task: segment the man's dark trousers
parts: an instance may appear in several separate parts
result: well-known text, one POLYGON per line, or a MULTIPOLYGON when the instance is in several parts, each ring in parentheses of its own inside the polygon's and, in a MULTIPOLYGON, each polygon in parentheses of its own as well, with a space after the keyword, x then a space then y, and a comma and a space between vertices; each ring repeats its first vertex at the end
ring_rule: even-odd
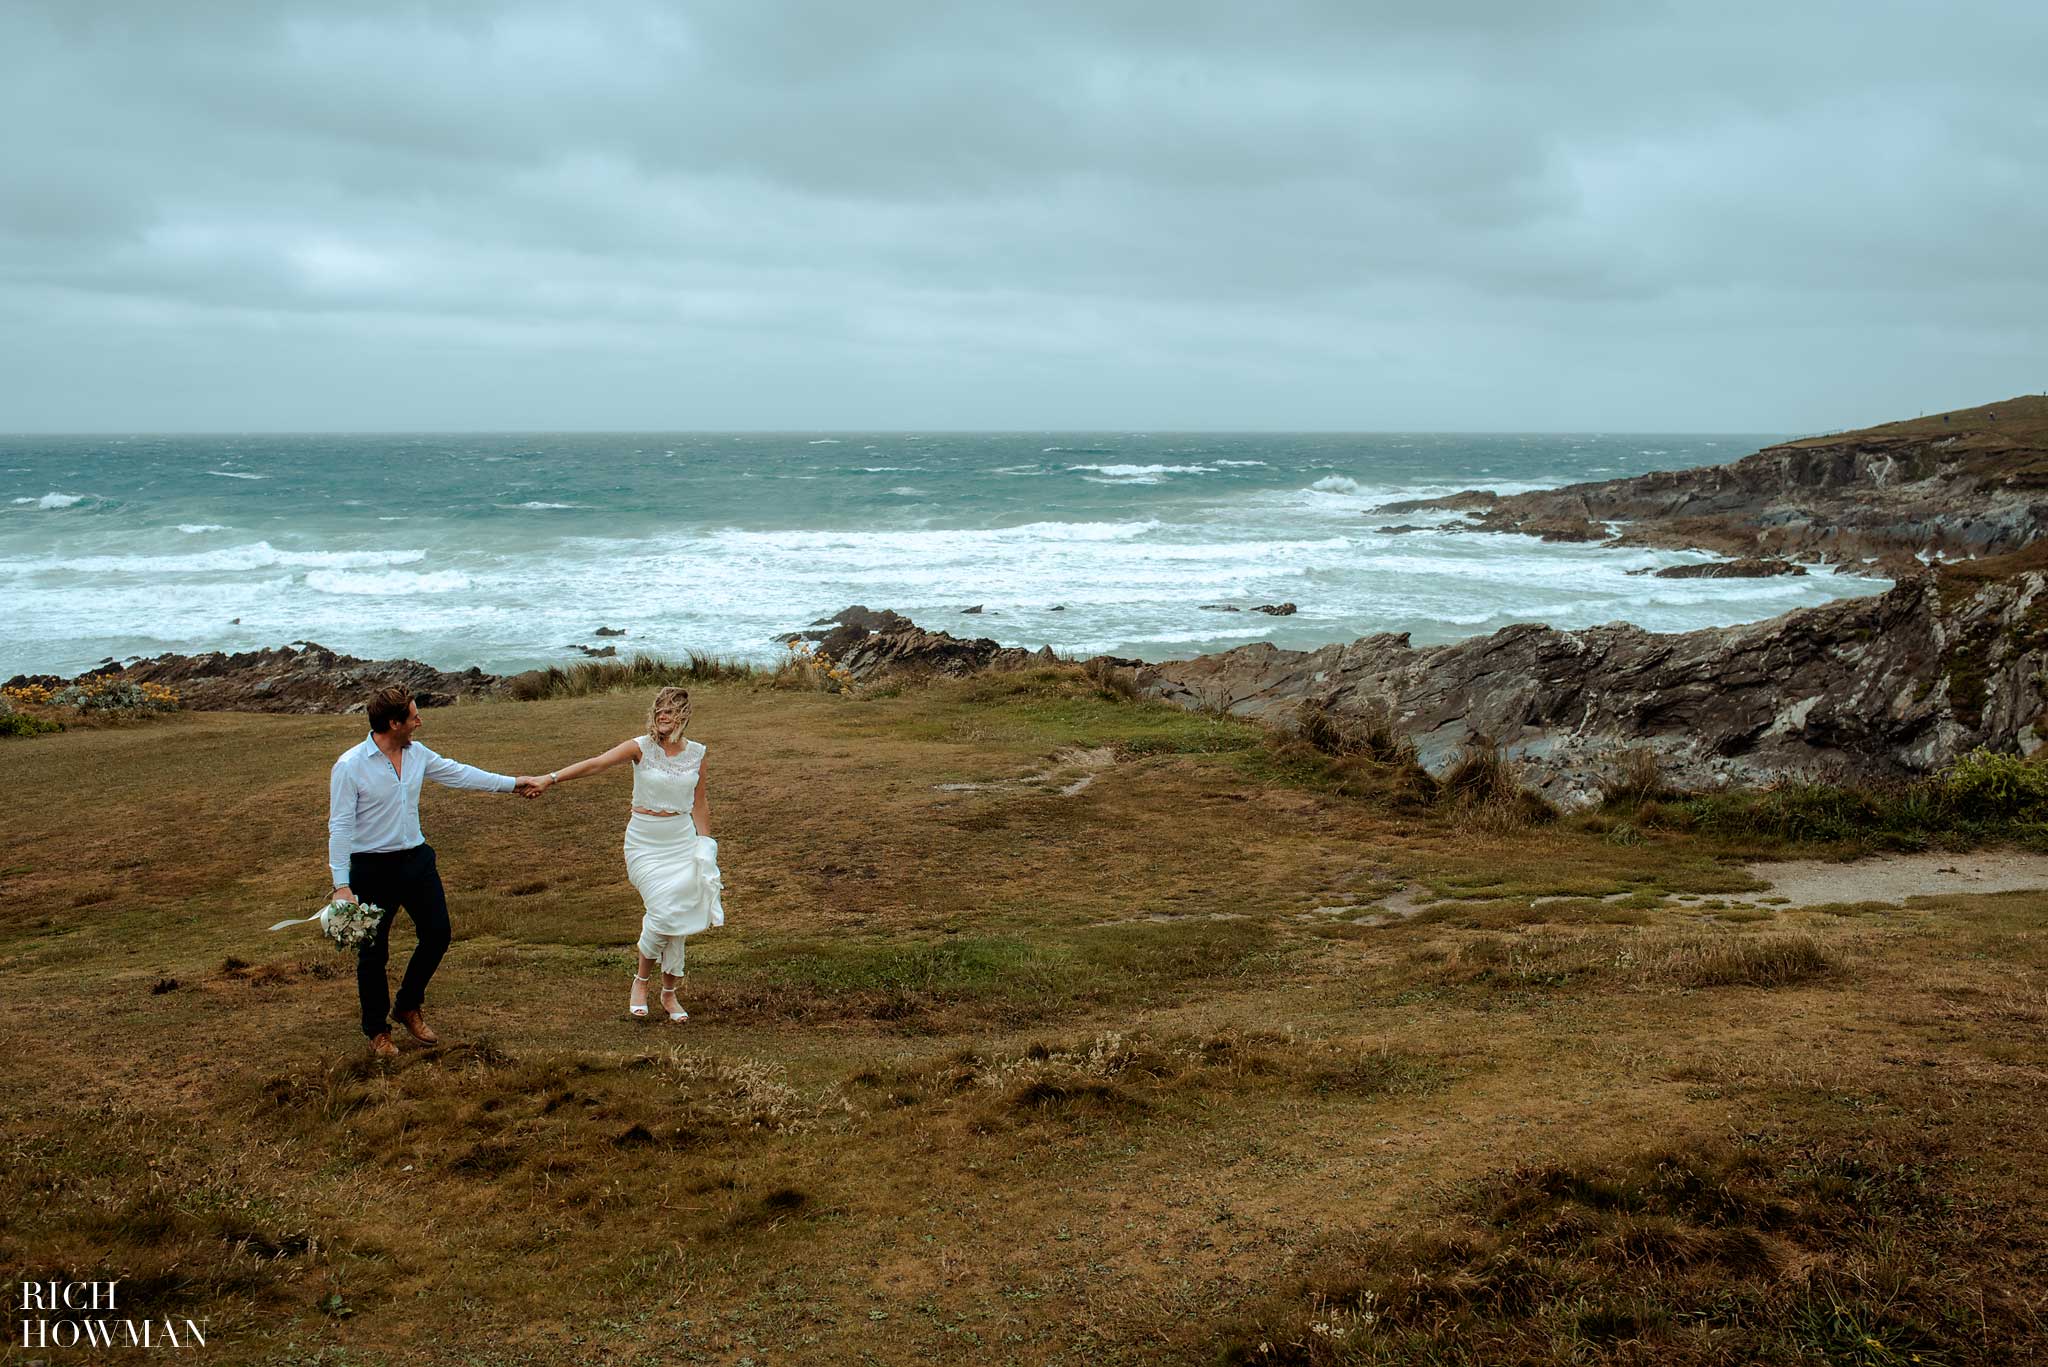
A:
POLYGON ((372 937, 359 948, 357 974, 364 1035, 372 1037, 392 1029, 386 1013, 422 1009, 427 986, 451 940, 450 918, 432 847, 424 843, 403 851, 352 854, 350 860, 350 888, 361 901, 376 905, 384 912, 372 937), (387 975, 389 930, 400 908, 410 916, 419 941, 408 962, 395 1002, 391 999, 387 975))

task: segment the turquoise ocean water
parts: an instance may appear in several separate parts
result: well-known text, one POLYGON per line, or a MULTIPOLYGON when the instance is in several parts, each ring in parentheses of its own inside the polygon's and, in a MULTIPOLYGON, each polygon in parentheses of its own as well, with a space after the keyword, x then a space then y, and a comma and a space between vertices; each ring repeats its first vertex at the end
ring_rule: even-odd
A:
POLYGON ((1433 644, 1532 620, 1569 628, 1621 619, 1664 631, 1750 621, 1835 597, 1882 591, 1885 581, 1828 573, 1758 581, 1662 581, 1626 571, 1707 558, 1689 554, 1544 544, 1521 536, 1375 531, 1388 523, 1456 523, 1456 517, 1376 514, 1384 502, 1481 486, 1505 492, 1733 460, 1773 439, 1754 435, 811 434, 0 437, 0 672, 74 672, 111 657, 314 641, 342 651, 501 671, 569 660, 599 625, 626 629, 621 648, 775 658, 774 637, 855 602, 903 611, 923 624, 1027 647, 1165 659, 1262 640, 1302 648, 1388 629, 1433 644), (1294 617, 1208 611, 1204 607, 1296 602, 1294 617))

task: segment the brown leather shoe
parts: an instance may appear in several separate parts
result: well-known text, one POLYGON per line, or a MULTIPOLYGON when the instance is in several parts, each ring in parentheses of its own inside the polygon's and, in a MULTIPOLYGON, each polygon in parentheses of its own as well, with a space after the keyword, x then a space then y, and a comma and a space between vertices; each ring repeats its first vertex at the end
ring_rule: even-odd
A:
POLYGON ((440 1037, 421 1019, 419 1010, 401 1010, 397 1015, 397 1023, 406 1027, 406 1032, 425 1045, 433 1045, 440 1042, 440 1037))
POLYGON ((434 1044, 438 1042, 438 1035, 424 1023, 421 1012, 417 1009, 395 1013, 395 1019, 404 1026, 414 1039, 423 1044, 434 1044))
POLYGON ((399 1057, 400 1051, 393 1041, 389 1033, 385 1032, 371 1037, 369 1044, 372 1054, 379 1058, 394 1059, 399 1057))

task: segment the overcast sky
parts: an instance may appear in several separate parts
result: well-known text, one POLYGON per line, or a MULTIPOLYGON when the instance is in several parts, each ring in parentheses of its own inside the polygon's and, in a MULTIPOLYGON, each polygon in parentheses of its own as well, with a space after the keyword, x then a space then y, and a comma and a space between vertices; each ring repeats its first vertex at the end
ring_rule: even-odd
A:
POLYGON ((7 0, 0 21, 0 431, 865 428, 1807 431, 1872 422, 2048 389, 2048 4, 1961 4, 1331 3, 925 3, 869 1, 549 4, 7 0))

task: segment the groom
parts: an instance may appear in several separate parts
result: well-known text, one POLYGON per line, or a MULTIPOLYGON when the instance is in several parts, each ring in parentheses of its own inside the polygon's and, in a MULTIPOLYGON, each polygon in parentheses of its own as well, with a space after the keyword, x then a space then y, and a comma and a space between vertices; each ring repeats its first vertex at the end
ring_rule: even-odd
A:
POLYGON ((330 778, 329 859, 336 901, 367 901, 384 911, 374 933, 359 949, 357 973, 363 1031, 375 1056, 393 1059, 399 1052, 391 1037, 387 1010, 422 1044, 439 1041, 421 1015, 427 986, 450 941, 450 921, 432 847, 424 842, 418 815, 419 796, 425 778, 449 787, 491 791, 517 790, 536 797, 544 786, 538 778, 491 773, 443 757, 412 740, 422 721, 410 690, 394 685, 371 695, 366 706, 371 734, 336 760, 330 778), (410 915, 418 938, 393 1004, 387 979, 388 934, 398 909, 410 915))

